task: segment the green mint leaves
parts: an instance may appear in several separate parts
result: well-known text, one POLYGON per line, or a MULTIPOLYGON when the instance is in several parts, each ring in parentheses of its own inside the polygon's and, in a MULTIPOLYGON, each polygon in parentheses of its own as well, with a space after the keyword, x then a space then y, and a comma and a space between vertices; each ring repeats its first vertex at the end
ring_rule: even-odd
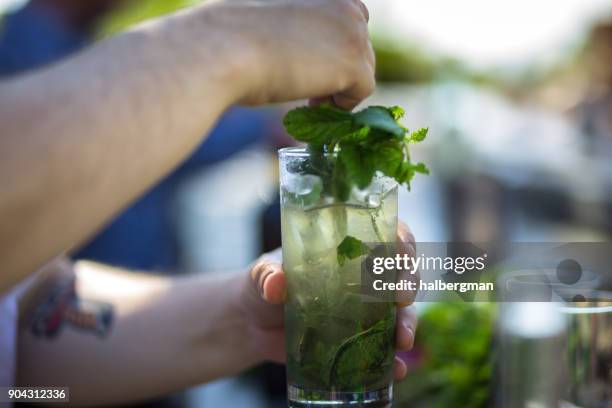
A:
MULTIPOLYGON (((398 107, 388 109, 383 107, 373 106, 354 114, 354 120, 355 124, 363 128, 390 134, 401 141, 407 131, 398 121, 404 115, 404 111, 398 107)), ((384 134, 379 136, 384 138, 384 134)))
POLYGON ((284 124, 287 132, 297 140, 307 143, 312 146, 322 147, 331 143, 334 137, 350 134, 354 130, 353 121, 351 113, 329 105, 315 107, 303 107, 292 110, 284 117, 284 124))
MULTIPOLYGON (((314 205, 321 195, 331 197, 340 202, 347 202, 353 188, 366 189, 378 172, 395 179, 400 184, 410 187, 410 182, 417 173, 430 174, 428 169, 424 163, 413 163, 410 159, 409 145, 421 142, 426 138, 429 129, 425 128, 411 132, 400 123, 405 113, 401 107, 392 107, 372 106, 355 113, 348 112, 332 105, 327 104, 314 107, 303 107, 292 110, 284 117, 284 125, 288 133, 297 140, 308 144, 309 158, 302 161, 296 161, 289 170, 293 173, 318 176, 322 183, 313 193, 303 198, 295 197, 293 201, 303 205, 314 205)), ((337 248, 338 263, 342 266, 347 261, 369 253, 369 247, 355 237, 346 236, 337 248)))
POLYGON ((315 107, 303 107, 292 110, 285 116, 284 123, 287 132, 299 141, 307 143, 312 157, 309 164, 302 169, 305 174, 319 175, 323 181, 323 193, 332 196, 339 201, 347 201, 353 186, 363 189, 369 185, 378 171, 394 179, 400 184, 408 186, 416 173, 429 174, 427 167, 422 163, 412 163, 410 159, 409 145, 423 141, 427 137, 428 129, 420 129, 411 133, 398 121, 404 116, 404 110, 399 107, 372 106, 355 113, 348 112, 331 105, 327 104, 315 107), (325 155, 332 152, 337 154, 325 155))
POLYGON ((428 133, 428 128, 422 128, 410 134, 408 138, 408 142, 413 143, 418 143, 424 141, 428 133))
POLYGON ((360 240, 354 237, 350 236, 346 236, 337 248, 337 257, 339 265, 343 266, 346 260, 351 260, 370 253, 370 248, 360 240))

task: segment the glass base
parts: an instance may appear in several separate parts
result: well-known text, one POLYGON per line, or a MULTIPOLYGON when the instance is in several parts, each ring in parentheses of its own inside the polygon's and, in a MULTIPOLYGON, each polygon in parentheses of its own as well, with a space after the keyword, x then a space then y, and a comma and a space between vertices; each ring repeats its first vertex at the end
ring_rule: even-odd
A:
POLYGON ((306 390, 293 385, 288 385, 288 404, 289 408, 322 408, 333 407, 337 408, 352 407, 383 408, 391 408, 393 396, 392 385, 382 389, 360 392, 333 392, 306 390))

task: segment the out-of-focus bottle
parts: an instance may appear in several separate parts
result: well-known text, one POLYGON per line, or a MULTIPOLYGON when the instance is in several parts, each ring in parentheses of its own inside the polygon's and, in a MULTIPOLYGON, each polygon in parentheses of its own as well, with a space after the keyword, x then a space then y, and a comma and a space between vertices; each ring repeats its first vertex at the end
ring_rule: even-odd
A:
POLYGON ((567 374, 565 391, 566 399, 583 408, 608 408, 612 406, 612 292, 593 291, 579 298, 575 298, 576 302, 569 302, 561 307, 561 312, 565 315, 568 322, 567 347, 567 374))
POLYGON ((563 360, 566 328, 565 320, 557 304, 544 302, 501 303, 498 331, 499 350, 498 385, 496 406, 504 408, 548 408, 559 407, 562 391, 563 360))

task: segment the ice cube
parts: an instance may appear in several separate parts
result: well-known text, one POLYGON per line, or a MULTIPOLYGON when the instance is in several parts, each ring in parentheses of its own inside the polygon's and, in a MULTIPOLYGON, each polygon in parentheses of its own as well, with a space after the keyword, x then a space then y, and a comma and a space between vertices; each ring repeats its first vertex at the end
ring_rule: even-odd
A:
POLYGON ((382 199, 382 198, 381 194, 374 193, 372 194, 367 195, 366 200, 366 201, 368 208, 372 209, 377 208, 381 205, 382 199))
POLYGON ((293 268, 299 265, 304 265, 305 253, 304 243, 300 232, 308 226, 309 219, 302 210, 289 207, 285 207, 283 210, 282 222, 283 238, 283 252, 284 262, 288 267, 293 268))
POLYGON ((310 262, 317 262, 322 258, 327 257, 332 250, 335 253, 336 248, 339 243, 338 236, 336 215, 336 211, 333 207, 327 207, 309 210, 304 212, 308 218, 308 222, 300 232, 303 245, 305 249, 306 255, 310 262))
POLYGON ((296 175, 290 174, 285 176, 285 180, 283 184, 284 189, 289 192, 296 195, 306 195, 310 193, 314 190, 317 185, 321 184, 321 180, 318 176, 312 175, 296 175))

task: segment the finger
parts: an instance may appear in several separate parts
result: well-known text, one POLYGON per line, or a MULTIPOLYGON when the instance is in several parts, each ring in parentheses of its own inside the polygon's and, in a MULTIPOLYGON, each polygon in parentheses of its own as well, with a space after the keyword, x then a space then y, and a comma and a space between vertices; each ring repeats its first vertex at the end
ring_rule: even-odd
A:
POLYGON ((415 309, 412 305, 411 307, 398 308, 397 318, 396 341, 396 348, 400 351, 410 351, 414 346, 415 336, 418 320, 415 309))
POLYGON ((364 67, 357 76, 357 81, 345 91, 336 94, 332 97, 335 104, 339 107, 350 111, 358 105, 374 92, 376 82, 374 75, 374 68, 367 63, 363 63, 364 67))
POLYGON ((415 300, 418 293, 420 278, 420 274, 418 270, 413 273, 412 269, 407 270, 399 270, 396 278, 398 283, 401 282, 412 282, 412 287, 408 288, 404 290, 397 290, 395 298, 396 304, 399 307, 405 307, 413 304, 415 300))
POLYGON ((366 5, 360 0, 353 0, 358 6, 365 19, 366 22, 369 22, 370 18, 370 14, 368 9, 366 5))
POLYGON ((370 65, 373 72, 376 72, 376 58, 374 49, 372 44, 370 40, 368 40, 368 44, 366 52, 366 58, 369 65, 370 65))
POLYGON ((327 97, 322 97, 312 98, 310 99, 308 104, 310 107, 314 107, 325 104, 333 104, 333 98, 329 96, 325 96, 327 97))
POLYGON ((284 271, 280 270, 272 273, 268 275, 263 284, 263 298, 268 302, 276 305, 284 303, 286 298, 286 283, 284 271))
POLYGON ((405 362, 398 357, 396 356, 394 360, 393 371, 395 380, 402 380, 407 374, 407 367, 405 362))
MULTIPOLYGON (((418 293, 420 278, 420 272, 414 268, 414 266, 411 262, 408 269, 402 269, 398 270, 396 277, 397 282, 405 283, 406 290, 396 290, 396 304, 400 307, 410 306, 415 300, 418 293)), ((407 255, 411 257, 415 256, 415 253, 411 251, 407 251, 407 255)))
MULTIPOLYGON (((405 290, 397 291, 396 296, 396 302, 398 306, 403 307, 411 305, 414 301, 418 292, 418 285, 420 278, 419 271, 414 269, 412 264, 409 269, 403 269, 398 271, 397 280, 399 282, 403 281, 414 282, 414 286, 415 290, 405 290)), ((416 257, 416 248, 414 235, 406 224, 401 221, 398 224, 398 230, 397 235, 399 243, 398 251, 400 255, 406 255, 411 258, 416 257)))
POLYGON ((255 286, 264 300, 274 304, 278 304, 284 302, 286 288, 285 279, 281 264, 265 260, 257 262, 251 270, 251 278, 255 286))
POLYGON ((399 242, 403 243, 408 244, 404 249, 410 252, 406 252, 409 256, 412 254, 416 254, 416 247, 415 238, 410 229, 404 222, 400 221, 398 223, 398 228, 397 235, 399 242))

